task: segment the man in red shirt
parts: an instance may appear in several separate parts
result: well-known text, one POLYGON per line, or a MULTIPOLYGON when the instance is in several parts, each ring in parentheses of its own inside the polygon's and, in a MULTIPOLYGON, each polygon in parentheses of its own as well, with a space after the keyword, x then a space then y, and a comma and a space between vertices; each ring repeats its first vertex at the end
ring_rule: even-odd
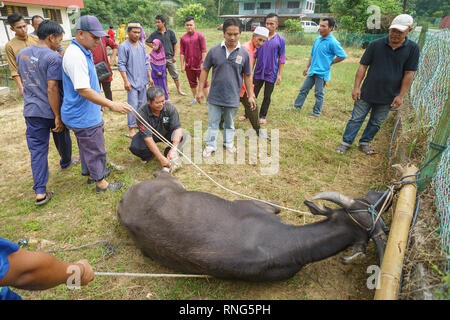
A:
POLYGON ((118 45, 111 39, 106 37, 101 38, 102 43, 100 43, 95 50, 91 50, 93 55, 94 65, 102 61, 105 61, 111 73, 111 76, 100 81, 99 81, 103 89, 106 99, 112 100, 111 82, 112 82, 112 72, 111 68, 110 63, 114 63, 117 53, 118 49, 118 45), (109 61, 108 58, 106 47, 109 46, 113 51, 109 61), (102 49, 103 46, 103 51, 102 49))
MULTIPOLYGON (((201 72, 201 66, 206 54, 206 42, 203 34, 199 32, 195 31, 195 24, 194 17, 188 16, 185 21, 186 34, 180 38, 180 51, 181 71, 182 73, 186 71, 186 75, 194 98, 190 103, 196 103, 195 97, 197 93, 197 87, 201 72)), ((203 90, 204 96, 207 97, 209 93, 209 85, 206 80, 204 88, 198 88, 203 90)))
POLYGON ((115 33, 113 29, 113 26, 111 25, 110 24, 109 29, 107 33, 112 41, 115 42, 115 33))

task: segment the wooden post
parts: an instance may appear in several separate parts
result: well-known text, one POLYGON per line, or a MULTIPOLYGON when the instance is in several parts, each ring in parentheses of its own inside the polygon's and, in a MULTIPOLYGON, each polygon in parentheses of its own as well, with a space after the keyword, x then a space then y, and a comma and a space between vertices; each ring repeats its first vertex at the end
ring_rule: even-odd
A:
POLYGON ((418 44, 421 52, 426 40, 426 36, 428 29, 428 24, 423 24, 419 37, 418 44))
MULTIPOLYGON (((440 118, 439 123, 434 135, 432 142, 437 145, 446 146, 448 139, 449 141, 450 125, 450 121, 448 121, 450 114, 450 99, 448 98, 445 105, 440 118)), ((423 179, 418 182, 418 187, 419 192, 423 191, 429 183, 436 170, 437 164, 440 162, 441 156, 437 156, 434 160, 421 170, 420 178, 423 179)), ((441 151, 431 146, 429 148, 428 154, 424 163, 424 164, 431 160, 435 156, 441 151)))
MULTIPOLYGON (((400 190, 397 204, 391 226, 384 256, 382 264, 379 278, 374 300, 397 300, 400 287, 400 282, 402 271, 405 252, 408 239, 409 231, 414 212, 417 189, 416 184, 406 184, 400 190)), ((419 169, 412 165, 403 169, 400 165, 395 166, 400 169, 402 176, 414 175, 419 169)), ((414 181, 416 177, 412 176, 402 181, 414 181)))

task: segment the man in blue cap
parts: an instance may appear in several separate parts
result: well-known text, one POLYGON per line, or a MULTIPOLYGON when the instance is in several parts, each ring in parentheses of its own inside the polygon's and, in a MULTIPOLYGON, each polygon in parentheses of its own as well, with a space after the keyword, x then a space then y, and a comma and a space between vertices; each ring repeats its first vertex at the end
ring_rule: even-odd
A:
POLYGON ((104 128, 101 110, 101 106, 105 106, 113 111, 125 114, 133 110, 125 103, 111 101, 100 94, 100 87, 91 51, 99 45, 100 38, 107 36, 96 16, 85 15, 80 17, 76 23, 76 36, 67 49, 63 59, 63 80, 64 98, 61 110, 61 119, 68 128, 74 131, 78 143, 82 168, 82 175, 88 176, 87 184, 96 183, 96 192, 109 191, 116 191, 123 188, 124 182, 109 183, 104 179, 110 174, 110 169, 106 169, 106 155, 104 135, 104 128))

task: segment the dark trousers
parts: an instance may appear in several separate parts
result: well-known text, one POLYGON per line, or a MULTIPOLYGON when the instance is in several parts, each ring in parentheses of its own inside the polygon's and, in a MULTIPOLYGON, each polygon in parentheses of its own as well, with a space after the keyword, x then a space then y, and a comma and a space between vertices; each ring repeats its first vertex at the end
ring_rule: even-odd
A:
POLYGON ((263 85, 264 85, 264 96, 259 115, 259 117, 265 119, 267 115, 271 100, 271 96, 274 89, 275 83, 272 83, 264 80, 258 79, 253 79, 255 97, 257 98, 260 91, 263 85))
POLYGON ((89 128, 71 128, 76 136, 79 149, 82 171, 82 175, 89 176, 96 181, 100 181, 104 178, 106 167, 106 159, 107 153, 105 148, 104 131, 103 121, 99 124, 89 128))
POLYGON ((243 105, 245 109, 245 115, 249 120, 253 128, 257 133, 258 135, 260 127, 258 112, 258 106, 256 106, 255 110, 253 110, 252 112, 250 102, 249 104, 247 93, 244 93, 244 96, 240 98, 240 101, 243 105))
POLYGON ((102 87, 106 98, 112 101, 112 95, 111 86, 111 82, 100 82, 100 83, 102 87))
MULTIPOLYGON (((37 195, 46 193, 46 185, 48 181, 49 174, 48 165, 48 157, 50 130, 55 128, 55 124, 54 119, 49 119, 38 117, 25 117, 26 127, 27 125, 26 134, 27 143, 31 158, 31 166, 34 184, 33 189, 37 195)), ((57 150, 60 156, 60 165, 62 169, 70 165, 72 154, 72 143, 69 130, 66 127, 63 131, 58 133, 52 132, 54 142, 57 150)))
MULTIPOLYGON (((155 155, 149 149, 144 140, 144 136, 140 131, 134 135, 129 149, 131 153, 138 157, 144 161, 149 161, 154 158, 155 155)), ((180 151, 186 140, 187 134, 183 129, 182 138, 177 148, 178 148, 180 151)), ((164 136, 168 141, 172 142, 174 137, 175 130, 164 136)), ((164 154, 165 158, 171 149, 170 145, 165 148, 164 154)), ((153 136, 155 143, 161 142, 162 141, 155 136, 153 136)))

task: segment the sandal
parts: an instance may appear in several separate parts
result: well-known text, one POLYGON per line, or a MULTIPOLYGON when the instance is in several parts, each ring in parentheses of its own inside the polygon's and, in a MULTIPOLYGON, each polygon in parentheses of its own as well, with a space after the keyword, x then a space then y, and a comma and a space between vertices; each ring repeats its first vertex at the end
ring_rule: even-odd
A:
POLYGON ((346 151, 351 147, 343 144, 342 144, 338 146, 335 151, 339 154, 343 155, 344 153, 345 155, 346 151))
POLYGON ((363 145, 359 145, 359 149, 367 155, 372 155, 376 154, 375 150, 368 145, 369 144, 365 144, 363 145))
POLYGON ((44 198, 40 199, 36 199, 35 204, 37 206, 43 205, 51 200, 54 194, 53 192, 46 192, 46 194, 44 198))

